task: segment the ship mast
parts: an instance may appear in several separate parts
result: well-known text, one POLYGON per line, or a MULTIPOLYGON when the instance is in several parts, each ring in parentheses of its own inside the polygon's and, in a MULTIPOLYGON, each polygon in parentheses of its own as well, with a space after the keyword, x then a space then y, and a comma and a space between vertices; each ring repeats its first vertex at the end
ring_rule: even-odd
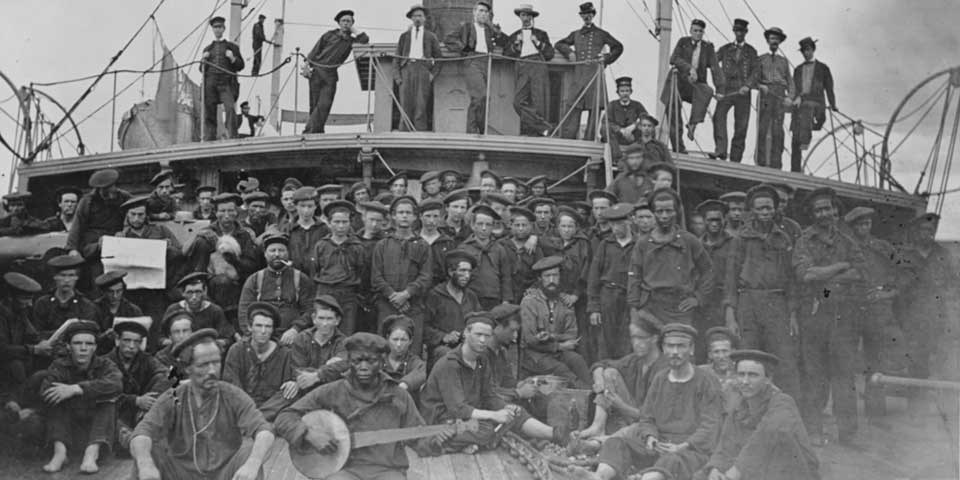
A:
MULTIPOLYGON (((279 67, 282 62, 282 51, 284 35, 284 24, 285 18, 286 0, 281 0, 281 16, 275 20, 274 30, 272 39, 273 53, 273 72, 271 76, 270 103, 271 107, 268 116, 268 123, 273 126, 274 130, 279 133, 281 131, 280 126, 281 119, 278 113, 280 109, 272 107, 279 105, 281 73, 279 67)), ((294 105, 295 114, 297 114, 298 106, 294 105)), ((292 75, 300 75, 298 71, 292 75)), ((294 78, 295 83, 298 79, 294 78)))
MULTIPOLYGON (((656 95, 660 95, 663 90, 669 74, 670 70, 669 60, 671 55, 672 5, 672 0, 658 0, 656 30, 659 37, 659 64, 656 95)), ((665 105, 659 100, 655 102, 657 107, 656 119, 664 119, 665 105)), ((660 130, 660 140, 667 141, 667 128, 663 126, 660 130)))

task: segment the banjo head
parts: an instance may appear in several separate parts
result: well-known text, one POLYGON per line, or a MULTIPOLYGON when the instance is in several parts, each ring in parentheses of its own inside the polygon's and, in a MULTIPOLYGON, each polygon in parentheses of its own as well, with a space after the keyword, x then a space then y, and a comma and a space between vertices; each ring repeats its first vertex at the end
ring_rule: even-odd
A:
POLYGON ((351 444, 350 433, 345 423, 339 416, 332 412, 324 410, 318 410, 305 414, 301 420, 310 428, 321 428, 330 433, 338 441, 337 450, 333 453, 327 456, 311 448, 309 451, 303 452, 291 447, 289 453, 292 463, 297 470, 307 478, 321 480, 341 470, 346 463, 351 451, 351 444))

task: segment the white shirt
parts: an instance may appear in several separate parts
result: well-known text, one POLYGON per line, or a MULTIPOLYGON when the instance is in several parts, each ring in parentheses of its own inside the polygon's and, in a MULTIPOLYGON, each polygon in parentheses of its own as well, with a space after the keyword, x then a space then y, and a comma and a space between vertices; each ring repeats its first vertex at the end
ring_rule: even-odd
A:
POLYGON ((489 53, 487 47, 487 42, 485 29, 484 25, 475 22, 475 28, 477 32, 477 37, 475 49, 476 53, 489 53))
POLYGON ((414 59, 423 59, 423 27, 412 26, 411 29, 411 42, 408 57, 414 59))
POLYGON ((538 52, 532 40, 532 29, 522 29, 522 42, 521 57, 526 57, 530 55, 534 55, 538 53, 538 52))
POLYGON ((701 50, 702 41, 695 42, 695 47, 692 53, 692 57, 691 64, 693 70, 696 71, 698 67, 701 50))

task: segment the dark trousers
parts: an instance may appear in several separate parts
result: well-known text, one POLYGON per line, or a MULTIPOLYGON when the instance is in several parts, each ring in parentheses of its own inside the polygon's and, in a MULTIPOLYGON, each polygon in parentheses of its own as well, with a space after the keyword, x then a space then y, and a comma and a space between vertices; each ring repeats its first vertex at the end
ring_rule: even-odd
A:
POLYGON ((728 137, 727 132, 727 121, 729 109, 734 108, 734 132, 730 146, 729 159, 734 162, 740 163, 745 149, 745 143, 749 122, 751 106, 751 97, 750 93, 745 94, 731 93, 718 100, 712 121, 714 131, 715 151, 718 156, 725 156, 727 152, 728 137))
POLYGON ((477 58, 465 61, 461 66, 461 73, 466 83, 467 92, 470 99, 467 114, 467 120, 466 133, 485 134, 488 71, 488 62, 486 58, 477 58))
POLYGON ((782 168, 782 155, 784 148, 784 130, 783 125, 786 108, 784 107, 783 102, 786 92, 786 86, 769 85, 769 93, 760 93, 758 101, 758 124, 757 143, 755 161, 756 165, 778 169, 782 168))
POLYGON ((672 147, 675 152, 685 153, 686 149, 683 139, 684 133, 682 119, 682 102, 691 103, 691 110, 688 125, 696 125, 704 121, 709 104, 714 92, 712 88, 704 82, 696 82, 692 83, 687 79, 678 79, 677 96, 667 95, 671 87, 669 81, 665 87, 666 91, 661 97, 666 107, 667 123, 672 147))
POLYGON ((309 80, 309 92, 311 111, 309 119, 304 129, 304 133, 324 133, 325 124, 329 115, 334 99, 336 93, 338 78, 336 71, 322 68, 315 68, 309 80))
POLYGON ((679 304, 687 297, 683 294, 669 291, 658 291, 650 293, 648 298, 642 308, 646 310, 652 314, 664 324, 671 323, 681 323, 693 326, 699 311, 697 308, 691 309, 684 312, 679 311, 679 304))
POLYGON ((317 295, 329 295, 336 299, 340 306, 343 313, 339 327, 340 331, 349 336, 357 331, 357 318, 359 306, 357 289, 352 287, 338 287, 322 284, 317 284, 317 295))
POLYGON ((605 285, 601 288, 601 324, 600 329, 602 336, 599 340, 600 344, 597 351, 598 359, 616 359, 631 353, 632 347, 629 334, 630 312, 626 296, 626 289, 605 285))
POLYGON ((790 335, 789 328, 789 314, 786 295, 782 292, 755 290, 740 290, 736 315, 740 328, 743 348, 759 349, 775 355, 782 360, 774 373, 775 384, 784 392, 795 398, 800 394, 800 374, 798 362, 799 339, 790 335))
MULTIPOLYGON (((410 60, 403 68, 400 73, 402 79, 399 98, 400 104, 416 131, 430 131, 428 111, 432 90, 431 72, 426 61, 416 61, 410 60)), ((398 128, 402 131, 409 131, 410 129, 402 119, 398 128)))
MULTIPOLYGON (((253 440, 245 440, 226 464, 216 471, 199 473, 193 465, 181 459, 172 457, 168 448, 156 442, 152 446, 151 455, 162 479, 195 480, 231 480, 236 473, 249 457, 252 451, 253 440)), ((135 462, 131 478, 135 480, 139 478, 135 462)), ((262 466, 256 479, 263 480, 262 466)))
MULTIPOLYGON (((562 138, 576 139, 580 124, 580 118, 583 111, 587 110, 589 114, 584 140, 594 140, 598 118, 595 114, 598 106, 597 99, 603 87, 602 81, 590 83, 597 71, 597 67, 594 63, 584 65, 577 65, 574 70, 574 77, 572 81, 572 86, 567 92, 563 105, 571 110, 562 127, 562 138), (574 102, 584 89, 587 89, 579 102, 574 102)), ((600 110, 605 106, 601 101, 600 110)))
POLYGON ((893 315, 893 303, 889 300, 861 304, 858 328, 862 343, 864 364, 863 373, 866 379, 864 400, 865 412, 868 418, 876 418, 886 415, 886 406, 884 388, 869 381, 871 376, 875 373, 884 372, 889 374, 897 372, 900 361, 895 357, 903 352, 904 337, 893 315))
POLYGON ((47 436, 50 442, 60 441, 69 449, 82 449, 93 444, 112 445, 114 438, 114 431, 116 420, 116 402, 91 403, 74 397, 46 410, 47 424, 47 436))
POLYGON ((860 362, 857 354, 858 342, 857 328, 859 315, 859 303, 855 299, 831 297, 828 301, 821 298, 817 307, 810 298, 801 302, 800 330, 801 334, 802 381, 799 408, 808 432, 813 435, 823 434, 823 411, 832 392, 833 414, 836 419, 841 439, 848 439, 856 432, 858 416, 857 397, 854 376, 860 362))
POLYGON ((579 354, 573 351, 561 351, 550 353, 528 350, 524 351, 521 366, 524 376, 541 375, 553 375, 567 379, 574 388, 589 388, 592 383, 592 375, 584 358, 579 354))
POLYGON ((217 105, 222 103, 225 113, 225 127, 227 132, 228 138, 236 138, 238 125, 235 101, 235 93, 230 85, 225 83, 217 84, 216 80, 208 79, 204 79, 204 113, 205 123, 204 140, 211 141, 217 139, 217 105))
MULTIPOLYGON (((688 448, 677 453, 660 454, 646 449, 644 442, 635 430, 635 425, 627 427, 604 441, 599 453, 599 462, 608 465, 614 469, 620 478, 626 478, 632 466, 640 470, 650 467, 659 467, 670 473, 670 478, 683 479, 691 478, 696 471, 703 467, 709 459, 708 455, 688 448)), ((660 441, 668 441, 661 437, 660 441)))
POLYGON ((516 74, 515 93, 513 106, 520 118, 520 135, 531 135, 536 136, 541 135, 546 129, 551 131, 552 127, 546 119, 546 108, 548 100, 549 79, 547 65, 539 63, 516 62, 516 74))
POLYGON ((791 124, 792 139, 791 144, 791 172, 802 172, 803 153, 810 145, 812 138, 812 131, 821 129, 824 119, 824 106, 818 102, 810 101, 803 101, 799 107, 793 109, 791 124))
POLYGON ((261 68, 263 44, 260 45, 253 45, 254 52, 253 65, 251 72, 252 76, 258 76, 261 68))

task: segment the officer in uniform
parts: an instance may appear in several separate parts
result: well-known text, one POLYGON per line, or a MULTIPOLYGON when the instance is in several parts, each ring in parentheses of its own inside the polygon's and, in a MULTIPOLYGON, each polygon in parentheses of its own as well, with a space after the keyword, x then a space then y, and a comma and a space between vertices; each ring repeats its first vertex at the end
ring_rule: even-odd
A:
POLYGON ((204 103, 204 119, 205 125, 204 140, 215 140, 217 136, 217 105, 222 104, 226 115, 225 126, 228 138, 236 138, 238 125, 235 102, 239 95, 239 84, 236 73, 244 69, 244 61, 238 45, 223 38, 225 30, 225 21, 224 17, 216 16, 209 21, 216 39, 203 50, 203 62, 200 68, 204 75, 203 85, 204 103))
POLYGON ((620 146, 634 143, 638 141, 640 136, 639 126, 641 118, 646 115, 647 111, 643 104, 630 98, 633 92, 631 77, 624 76, 616 79, 616 92, 619 98, 607 104, 607 120, 609 127, 601 130, 602 141, 611 143, 611 151, 613 158, 618 159, 620 155, 620 146))
POLYGON ((597 11, 592 2, 585 2, 579 6, 579 13, 584 25, 555 44, 555 48, 568 60, 578 62, 574 70, 574 78, 571 88, 567 91, 563 104, 566 109, 572 109, 564 126, 562 136, 566 138, 576 138, 580 123, 580 117, 583 110, 590 110, 590 114, 584 140, 593 140, 597 121, 593 113, 598 96, 601 96, 602 76, 597 77, 597 66, 593 61, 599 61, 605 66, 614 63, 623 52, 623 45, 608 32, 595 25, 593 21, 597 11), (605 46, 609 48, 609 53, 602 52, 605 46), (582 92, 583 96, 577 101, 582 92))

